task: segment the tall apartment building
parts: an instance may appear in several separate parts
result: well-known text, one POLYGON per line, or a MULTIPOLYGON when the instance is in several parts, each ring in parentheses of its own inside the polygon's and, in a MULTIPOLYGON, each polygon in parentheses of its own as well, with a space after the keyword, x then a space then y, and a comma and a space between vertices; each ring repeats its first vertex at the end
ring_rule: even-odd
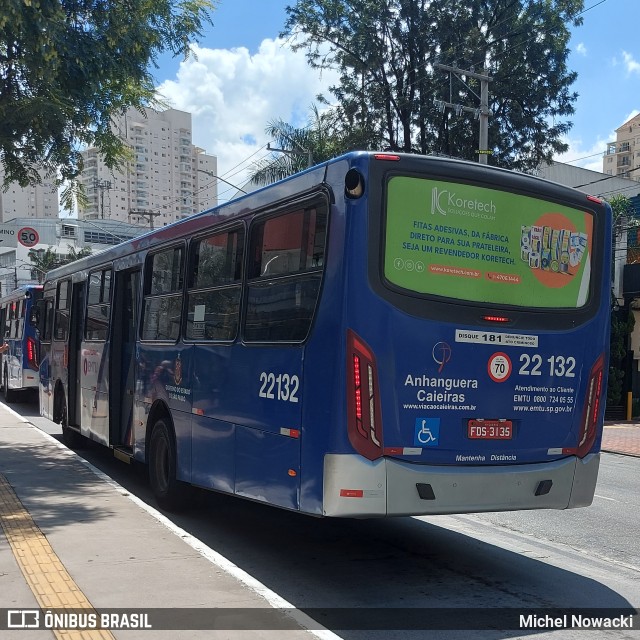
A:
POLYGON ((106 167, 96 147, 83 151, 84 167, 80 180, 88 197, 89 205, 79 212, 79 217, 89 220, 106 219, 125 221, 157 228, 217 205, 217 158, 192 144, 191 114, 173 109, 160 112, 150 109, 146 110, 146 116, 131 108, 124 116, 114 120, 114 130, 130 149, 134 158, 120 171, 112 171, 106 167))
POLYGON ((616 130, 616 141, 607 143, 607 148, 603 161, 603 173, 614 176, 618 176, 640 181, 640 114, 632 118, 616 130))
MULTIPOLYGON (((43 177, 42 183, 24 188, 20 187, 17 183, 11 183, 7 191, 0 190, 0 222, 5 222, 17 218, 34 218, 38 219, 57 218, 59 209, 58 204, 59 200, 57 188, 54 183, 53 179, 47 179, 43 177)), ((5 175, 3 166, 0 162, 0 187, 3 183, 5 175)))

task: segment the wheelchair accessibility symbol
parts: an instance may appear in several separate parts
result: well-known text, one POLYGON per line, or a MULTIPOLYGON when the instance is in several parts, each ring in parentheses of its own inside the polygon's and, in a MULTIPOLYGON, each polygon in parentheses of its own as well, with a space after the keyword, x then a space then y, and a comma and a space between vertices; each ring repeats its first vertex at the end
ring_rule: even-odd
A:
POLYGON ((415 446, 424 447, 434 447, 439 445, 439 440, 440 418, 417 418, 415 423, 414 444, 415 446))

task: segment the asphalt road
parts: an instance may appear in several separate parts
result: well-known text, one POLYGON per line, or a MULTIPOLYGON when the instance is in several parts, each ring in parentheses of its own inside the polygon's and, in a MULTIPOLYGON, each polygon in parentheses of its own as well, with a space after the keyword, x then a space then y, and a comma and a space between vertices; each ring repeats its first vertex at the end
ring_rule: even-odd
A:
MULTIPOLYGON (((587 608, 591 607, 640 608, 640 516, 640 459, 603 453, 596 499, 591 507, 561 512, 546 511, 374 520, 333 520, 312 518, 226 496, 206 494, 193 512, 171 516, 172 521, 238 566, 298 608, 350 608, 362 615, 363 608, 374 608, 387 614, 389 608, 398 608, 398 616, 427 607, 477 612, 500 607, 527 610, 548 607, 587 608)), ((345 630, 328 614, 325 625, 344 640, 428 638, 513 638, 526 637, 571 639, 584 638, 584 630, 503 630, 498 618, 492 631, 383 631, 345 630)), ((109 451, 95 445, 78 453, 138 497, 153 505, 143 468, 132 468, 114 459, 109 451)), ((60 434, 59 427, 38 416, 37 405, 24 403, 11 406, 48 433, 60 434)), ((589 637, 638 638, 638 631, 598 631, 589 637)))
MULTIPOLYGON (((640 573, 640 458, 606 453, 602 456, 596 493, 592 507, 562 511, 510 512, 499 514, 485 514, 478 516, 480 520, 491 523, 495 526, 543 541, 566 546, 621 566, 627 566, 640 573)), ((635 603, 640 606, 640 599, 635 603)))

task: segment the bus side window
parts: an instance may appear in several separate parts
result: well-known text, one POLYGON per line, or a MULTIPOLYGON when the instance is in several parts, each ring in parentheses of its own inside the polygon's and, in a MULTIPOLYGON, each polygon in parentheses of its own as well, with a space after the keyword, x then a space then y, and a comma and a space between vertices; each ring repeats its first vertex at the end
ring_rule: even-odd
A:
POLYGON ((56 300, 56 305, 54 319, 54 340, 66 341, 68 336, 69 328, 70 291, 70 280, 66 280, 58 283, 58 290, 56 300))
POLYGON ((26 304, 26 300, 22 299, 19 302, 18 314, 16 320, 16 338, 22 339, 24 332, 25 314, 26 304))
POLYGON ((18 321, 18 317, 19 313, 18 309, 19 301, 14 301, 9 304, 9 320, 6 333, 6 337, 11 338, 15 338, 18 321))
POLYGON ((110 297, 111 269, 107 268, 90 274, 87 301, 87 319, 85 329, 85 339, 91 341, 105 341, 108 337, 110 314, 110 297))
POLYGON ((232 341, 237 335, 241 294, 241 287, 244 241, 244 229, 236 229, 216 234, 199 240, 192 245, 190 259, 185 337, 189 340, 209 340, 232 341))
POLYGON ((0 338, 4 339, 7 335, 6 330, 6 320, 7 308, 8 307, 4 306, 0 308, 0 338))
POLYGON ((183 293, 184 265, 184 246, 178 246, 147 256, 145 267, 145 275, 142 332, 142 340, 167 341, 176 341, 180 333, 183 293))
POLYGON ((44 303, 43 312, 39 321, 40 333, 40 340, 43 342, 50 342, 52 337, 53 318, 54 310, 54 301, 50 298, 45 298, 44 303))
POLYGON ((327 219, 327 211, 325 205, 318 205, 263 219, 252 226, 250 233, 250 257, 248 280, 247 311, 245 316, 244 337, 246 341, 301 341, 306 339, 311 326, 320 288, 324 260, 327 219))

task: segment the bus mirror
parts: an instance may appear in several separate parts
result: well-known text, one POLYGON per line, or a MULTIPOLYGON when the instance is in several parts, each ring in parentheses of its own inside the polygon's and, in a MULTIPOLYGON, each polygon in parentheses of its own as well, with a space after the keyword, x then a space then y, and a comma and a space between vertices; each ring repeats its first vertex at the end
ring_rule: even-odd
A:
POLYGON ((358 170, 354 169, 350 169, 345 176, 345 193, 347 198, 354 199, 360 198, 364 192, 364 178, 358 170))
POLYGON ((35 328, 38 333, 41 334, 44 327, 40 325, 42 325, 44 321, 45 316, 44 311, 44 306, 45 302, 41 299, 36 302, 32 307, 30 315, 29 320, 30 325, 35 328))
POLYGON ((38 309, 34 307, 31 311, 29 322, 32 327, 37 327, 39 318, 39 309, 38 309))

